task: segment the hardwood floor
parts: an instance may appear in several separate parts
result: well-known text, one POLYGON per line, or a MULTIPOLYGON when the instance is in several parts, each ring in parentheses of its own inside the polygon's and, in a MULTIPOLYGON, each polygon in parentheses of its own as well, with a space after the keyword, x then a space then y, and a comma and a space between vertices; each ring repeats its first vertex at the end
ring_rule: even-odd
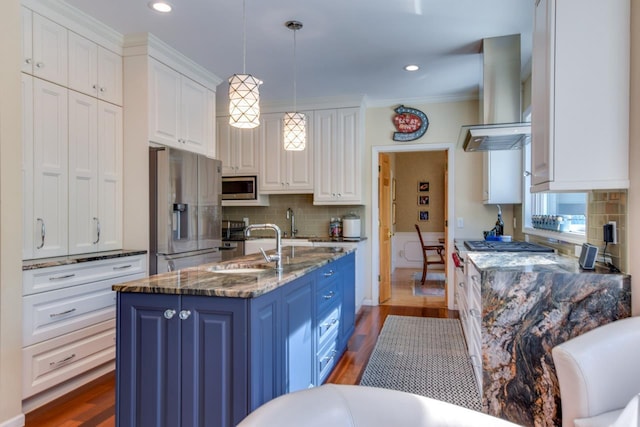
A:
MULTIPOLYGON (((384 306, 363 306, 356 317, 356 329, 348 344, 348 348, 327 380, 328 383, 343 384, 359 384, 363 372, 387 315, 447 318, 458 318, 458 311, 447 311, 443 298, 425 297, 414 297, 407 278, 414 270, 403 269, 395 271, 392 279, 392 298, 384 306)), ((115 427, 115 374, 109 374, 43 407, 26 414, 26 427, 115 427)))

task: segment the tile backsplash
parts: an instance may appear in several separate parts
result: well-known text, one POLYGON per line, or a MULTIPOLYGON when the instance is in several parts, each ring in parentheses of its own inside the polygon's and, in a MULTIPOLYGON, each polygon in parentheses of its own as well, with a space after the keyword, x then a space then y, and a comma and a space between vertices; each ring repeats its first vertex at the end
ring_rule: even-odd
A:
MULTIPOLYGON (((265 223, 272 223, 278 225, 288 236, 290 232, 290 222, 286 217, 287 208, 291 208, 295 216, 295 223, 299 236, 320 237, 329 236, 329 224, 332 217, 342 217, 347 214, 354 213, 360 217, 363 229, 360 234, 364 237, 364 206, 359 205, 337 206, 319 206, 313 205, 313 194, 296 194, 294 195, 270 195, 270 206, 260 207, 223 207, 223 220, 241 220, 246 217, 250 224, 265 223)), ((252 236, 266 235, 273 236, 271 231, 253 231, 252 236)))

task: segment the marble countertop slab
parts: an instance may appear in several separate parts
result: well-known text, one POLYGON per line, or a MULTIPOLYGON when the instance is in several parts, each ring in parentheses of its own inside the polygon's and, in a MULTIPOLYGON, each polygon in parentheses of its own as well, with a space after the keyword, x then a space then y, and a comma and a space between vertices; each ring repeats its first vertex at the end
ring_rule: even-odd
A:
POLYGON ((242 298, 254 298, 271 291, 315 270, 354 251, 353 249, 344 248, 282 247, 283 271, 278 273, 274 270, 275 263, 265 263, 264 259, 261 254, 254 254, 224 262, 207 264, 152 276, 134 281, 114 285, 113 290, 121 292, 154 293, 242 298), (226 268, 256 268, 266 268, 263 272, 255 273, 219 273, 226 268))
POLYGON ((146 254, 147 250, 118 250, 114 251, 109 251, 59 257, 29 260, 23 261, 22 266, 22 271, 44 268, 66 265, 77 264, 86 262, 110 259, 115 258, 146 254))

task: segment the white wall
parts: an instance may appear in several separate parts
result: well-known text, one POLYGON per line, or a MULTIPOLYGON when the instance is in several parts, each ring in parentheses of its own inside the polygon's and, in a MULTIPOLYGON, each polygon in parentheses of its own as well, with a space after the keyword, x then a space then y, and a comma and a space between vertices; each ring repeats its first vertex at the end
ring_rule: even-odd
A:
POLYGON ((21 306, 22 277, 21 272, 22 222, 21 165, 22 161, 20 65, 22 59, 21 51, 20 4, 19 0, 3 0, 0 16, 0 25, 2 36, 0 40, 0 127, 0 426, 5 427, 22 426, 24 422, 21 404, 22 374, 21 355, 22 333, 20 325, 22 317, 21 306))
POLYGON ((636 119, 640 116, 640 2, 633 0, 631 4, 631 58, 630 129, 630 146, 629 161, 630 181, 628 213, 628 259, 627 263, 632 279, 632 310, 634 315, 640 315, 640 258, 640 170, 638 166, 640 159, 640 121, 636 119))

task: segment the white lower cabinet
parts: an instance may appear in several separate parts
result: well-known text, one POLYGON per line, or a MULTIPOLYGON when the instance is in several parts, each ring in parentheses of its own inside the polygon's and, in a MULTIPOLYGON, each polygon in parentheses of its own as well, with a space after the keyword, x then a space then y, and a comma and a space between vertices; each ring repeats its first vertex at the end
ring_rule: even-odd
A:
POLYGON ((460 318, 473 370, 480 393, 482 396, 482 364, 481 341, 481 318, 482 314, 481 301, 480 275, 478 271, 469 260, 465 260, 464 266, 465 274, 461 275, 456 274, 456 296, 460 318))
POLYGON ((134 255, 81 263, 27 270, 23 272, 23 398, 28 398, 35 395, 113 360, 115 356, 115 313, 116 293, 110 289, 115 284, 141 278, 146 275, 146 255, 134 255))

